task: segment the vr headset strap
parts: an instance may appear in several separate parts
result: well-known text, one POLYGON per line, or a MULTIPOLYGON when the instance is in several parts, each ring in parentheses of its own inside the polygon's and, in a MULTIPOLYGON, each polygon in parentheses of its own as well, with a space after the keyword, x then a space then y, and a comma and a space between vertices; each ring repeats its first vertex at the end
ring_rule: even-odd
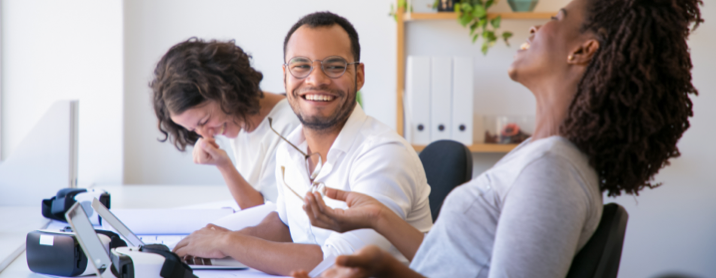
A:
POLYGON ((74 196, 80 193, 87 192, 87 190, 83 188, 66 188, 58 191, 57 195, 49 199, 43 199, 42 204, 42 215, 47 218, 66 222, 65 216, 65 212, 75 203, 74 196))
POLYGON ((165 259, 160 272, 160 276, 166 278, 199 278, 194 275, 191 268, 187 264, 183 263, 179 257, 174 253, 169 250, 166 246, 162 245, 153 245, 147 245, 140 248, 140 251, 162 255, 165 259))
POLYGON ((123 240, 121 238, 119 235, 111 231, 94 229, 97 234, 102 234, 110 238, 110 240, 111 240, 109 245, 110 249, 113 249, 119 247, 126 247, 127 243, 123 240))

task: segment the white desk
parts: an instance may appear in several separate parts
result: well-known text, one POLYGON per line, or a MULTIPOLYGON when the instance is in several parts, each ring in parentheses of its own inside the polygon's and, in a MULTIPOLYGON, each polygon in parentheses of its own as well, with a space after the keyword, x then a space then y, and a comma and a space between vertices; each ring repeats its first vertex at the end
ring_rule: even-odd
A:
MULTIPOLYGON (((111 196, 111 208, 168 208, 177 207, 228 200, 232 198, 226 186, 196 186, 180 185, 176 186, 160 185, 126 185, 122 186, 100 186, 94 187, 107 190, 111 196)), ((40 199, 36 207, 0 207, 0 263, 24 244, 27 232, 41 228, 49 221, 41 216, 40 199)), ((26 256, 24 250, 9 266, 0 272, 0 278, 52 277, 31 272, 27 266, 26 256)), ((265 277, 269 275, 254 270, 242 271, 240 276, 231 275, 227 272, 225 277, 265 277)), ((211 277, 220 277, 212 274, 211 277)), ((198 272, 198 277, 203 273, 198 272)))

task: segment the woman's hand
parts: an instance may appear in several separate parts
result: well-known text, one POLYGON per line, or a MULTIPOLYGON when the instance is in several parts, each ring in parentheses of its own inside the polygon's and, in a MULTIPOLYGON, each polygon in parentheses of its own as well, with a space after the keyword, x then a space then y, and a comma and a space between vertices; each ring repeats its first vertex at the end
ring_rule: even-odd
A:
POLYGON ((228 235, 231 231, 222 227, 211 224, 206 225, 208 226, 194 232, 180 241, 174 248, 172 251, 180 257, 183 257, 189 255, 196 257, 209 258, 223 258, 227 256, 224 253, 220 251, 224 237, 228 235))
POLYGON ((214 165, 221 168, 221 167, 232 166, 231 161, 228 155, 224 150, 220 149, 216 142, 215 138, 199 138, 194 146, 193 153, 193 159, 196 164, 214 165))
MULTIPOLYGON (((320 277, 345 278, 380 277, 402 277, 401 275, 406 273, 399 273, 394 270, 409 270, 405 266, 390 254, 374 245, 369 245, 359 250, 352 255, 345 255, 337 257, 335 265, 321 274, 320 277)), ((308 276, 306 271, 301 270, 292 272, 291 275, 296 278, 306 278, 308 276)))
POLYGON ((348 192, 331 188, 326 188, 325 196, 329 198, 346 202, 349 208, 345 210, 341 209, 333 209, 325 204, 319 192, 309 192, 304 199, 305 203, 303 207, 309 218, 312 225, 318 227, 333 230, 341 233, 357 229, 366 228, 374 228, 380 217, 393 212, 380 202, 373 198, 367 195, 355 192, 348 192))

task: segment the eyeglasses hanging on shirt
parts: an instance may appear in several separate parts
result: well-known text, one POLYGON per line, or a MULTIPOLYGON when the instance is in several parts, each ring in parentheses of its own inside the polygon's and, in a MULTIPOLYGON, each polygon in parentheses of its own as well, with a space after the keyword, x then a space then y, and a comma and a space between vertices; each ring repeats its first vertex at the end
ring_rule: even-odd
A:
MULTIPOLYGON (((322 182, 316 182, 315 180, 319 174, 323 166, 322 159, 319 153, 315 153, 307 154, 300 149, 283 136, 272 127, 272 119, 270 116, 268 119, 270 129, 282 139, 302 155, 305 159, 305 163, 306 173, 308 173, 309 180, 311 184, 310 192, 318 192, 322 195, 325 195, 326 185, 322 182), (315 165, 313 171, 311 171, 311 164, 315 165)), ((292 193, 302 200, 303 196, 300 195, 285 182, 285 167, 283 166, 281 167, 282 173, 282 178, 284 186, 289 189, 292 193)))

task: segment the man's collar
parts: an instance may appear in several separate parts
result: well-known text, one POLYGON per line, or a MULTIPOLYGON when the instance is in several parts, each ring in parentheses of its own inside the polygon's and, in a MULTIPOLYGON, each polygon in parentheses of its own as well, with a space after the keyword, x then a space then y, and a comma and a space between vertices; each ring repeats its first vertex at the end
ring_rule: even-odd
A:
POLYGON ((331 149, 336 149, 344 152, 348 152, 355 139, 367 117, 367 116, 359 104, 356 103, 355 107, 333 144, 332 143, 331 149))
MULTIPOLYGON (((356 103, 354 109, 330 148, 329 153, 334 149, 346 152, 349 150, 362 126, 367 117, 360 105, 356 103)), ((301 125, 286 137, 290 142, 299 147, 302 151, 306 152, 307 150, 306 139, 303 131, 305 126, 301 125)), ((288 146, 288 148, 293 149, 292 147, 288 146)), ((297 153, 294 149, 293 152, 297 153)))

